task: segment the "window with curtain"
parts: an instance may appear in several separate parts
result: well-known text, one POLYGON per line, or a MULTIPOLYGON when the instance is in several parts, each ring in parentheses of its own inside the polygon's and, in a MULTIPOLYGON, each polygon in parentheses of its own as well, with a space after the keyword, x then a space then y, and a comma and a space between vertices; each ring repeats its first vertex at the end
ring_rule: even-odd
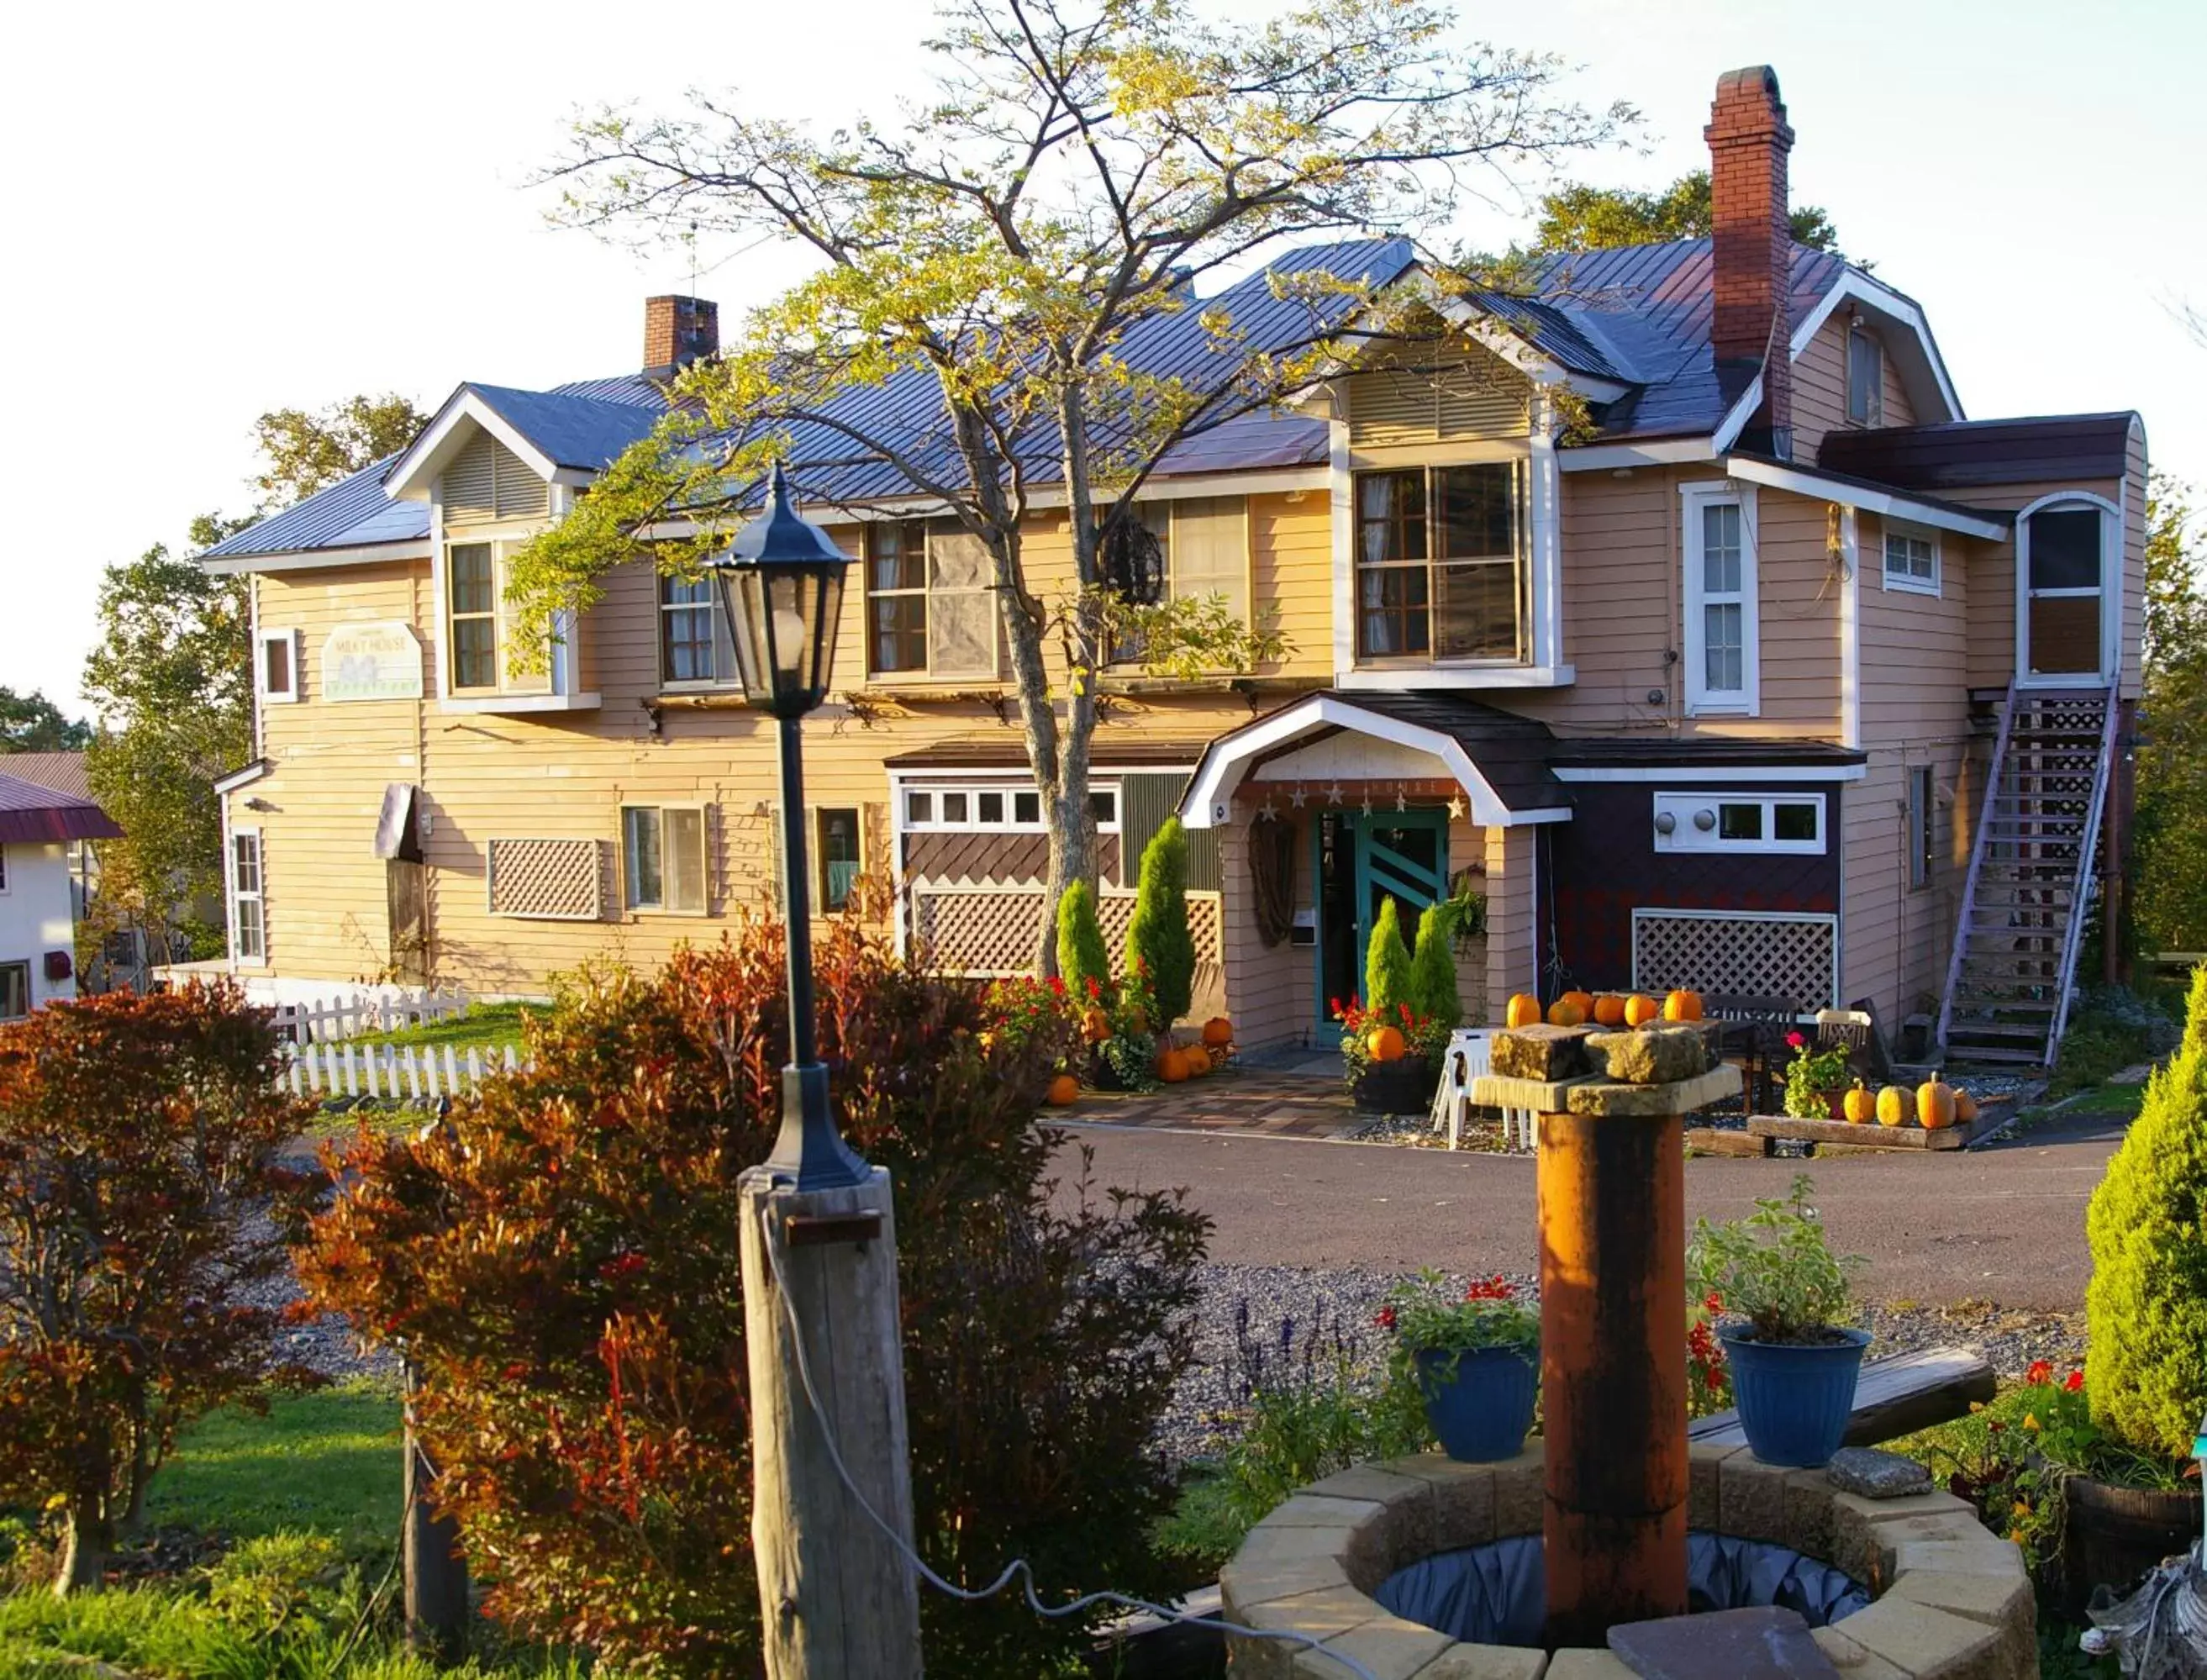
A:
POLYGON ((1355 480, 1358 653, 1370 658, 1426 656, 1437 661, 1510 661, 1522 658, 1522 478, 1517 464, 1505 462, 1365 473, 1355 480))
POLYGON ((991 563, 985 546, 962 528, 948 523, 898 522, 873 524, 867 530, 868 657, 870 674, 930 678, 960 677, 993 678, 996 673, 995 601, 990 586, 991 563))
POLYGON ((671 684, 709 683, 717 679, 716 625, 720 611, 714 583, 706 577, 693 581, 662 575, 660 579, 661 672, 662 681, 671 684))
POLYGON ((627 909, 703 915, 708 908, 704 810, 700 806, 625 806, 621 810, 624 902, 627 909))

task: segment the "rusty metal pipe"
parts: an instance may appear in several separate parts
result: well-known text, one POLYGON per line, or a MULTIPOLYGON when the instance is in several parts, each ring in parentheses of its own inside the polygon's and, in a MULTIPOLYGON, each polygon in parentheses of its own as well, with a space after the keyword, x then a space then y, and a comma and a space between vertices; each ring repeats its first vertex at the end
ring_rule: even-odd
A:
POLYGON ((1546 1488, 1544 1523, 1547 1641, 1551 1647, 1601 1646, 1612 1624, 1684 1614, 1688 1611, 1687 1517, 1690 1474, 1687 1439, 1683 1116, 1541 1115, 1538 1166, 1546 1488))

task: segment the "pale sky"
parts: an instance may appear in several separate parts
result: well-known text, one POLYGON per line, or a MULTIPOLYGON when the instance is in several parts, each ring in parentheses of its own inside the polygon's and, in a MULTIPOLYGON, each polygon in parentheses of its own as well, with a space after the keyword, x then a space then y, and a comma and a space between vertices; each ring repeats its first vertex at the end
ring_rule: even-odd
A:
MULTIPOLYGON (((13 487, 0 684, 43 690, 75 712, 100 567, 182 535, 194 513, 250 506, 251 422, 261 411, 394 389, 431 409, 463 379, 531 387, 631 369, 640 361, 642 298, 689 284, 687 256, 638 257, 547 226, 528 174, 557 149, 568 111, 610 99, 671 106, 687 87, 741 90, 774 114, 832 122, 886 109, 921 74, 930 9, 912 0, 657 7, 402 0, 374 5, 204 3, 45 5, 14 15, 0 80, 11 256, 0 268, 0 431, 13 487)), ((1923 304, 1970 416, 2139 409, 2156 466, 2207 481, 2207 351, 2188 340, 2166 307, 2184 297, 2207 308, 2207 225, 2198 182, 2207 156, 2207 5, 2134 0, 1862 0, 1846 7, 1746 0, 1549 0, 1541 6, 1463 5, 1465 33, 1568 57, 1579 98, 1634 102, 1648 117, 1643 151, 1582 159, 1573 172, 1601 183, 1655 187, 1707 161, 1700 134, 1718 74, 1744 63, 1774 64, 1795 130, 1793 194, 1830 212, 1846 250, 1923 304)), ((725 326, 798 272, 791 257, 702 254, 725 326)), ((1490 210, 1462 230, 1497 246, 1517 229, 1490 210)))

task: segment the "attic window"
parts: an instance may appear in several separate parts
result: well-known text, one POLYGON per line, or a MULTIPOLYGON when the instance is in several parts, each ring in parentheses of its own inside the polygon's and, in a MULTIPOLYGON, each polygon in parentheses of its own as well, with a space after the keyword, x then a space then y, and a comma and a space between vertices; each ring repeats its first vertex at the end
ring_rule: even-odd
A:
POLYGON ((1883 424, 1882 408, 1883 359, 1880 342, 1863 327, 1851 327, 1848 336, 1847 415, 1850 424, 1874 428, 1883 424))
POLYGON ((518 456, 487 432, 477 432, 443 473, 440 496, 445 522, 450 524, 504 519, 543 517, 548 511, 548 486, 518 456))

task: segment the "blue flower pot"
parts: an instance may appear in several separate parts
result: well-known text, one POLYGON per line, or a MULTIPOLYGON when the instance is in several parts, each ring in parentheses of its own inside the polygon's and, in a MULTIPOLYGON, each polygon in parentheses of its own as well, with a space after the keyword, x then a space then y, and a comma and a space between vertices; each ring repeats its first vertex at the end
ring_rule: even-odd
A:
POLYGON ((1427 1421, 1450 1458, 1464 1462, 1492 1462, 1512 1458, 1521 1452, 1533 1419, 1539 1373, 1538 1350, 1493 1348, 1467 1351, 1456 1357, 1453 1372, 1450 1369, 1451 1355, 1443 1351, 1421 1350, 1414 1356, 1427 1421))
POLYGON ((1857 1373, 1871 1335, 1862 1330, 1835 1330, 1843 1341, 1815 1346, 1765 1343, 1744 1338, 1743 1327, 1719 1330, 1730 1366, 1741 1425, 1753 1456, 1767 1464, 1809 1468, 1825 1465, 1841 1445, 1853 1406, 1857 1373))

